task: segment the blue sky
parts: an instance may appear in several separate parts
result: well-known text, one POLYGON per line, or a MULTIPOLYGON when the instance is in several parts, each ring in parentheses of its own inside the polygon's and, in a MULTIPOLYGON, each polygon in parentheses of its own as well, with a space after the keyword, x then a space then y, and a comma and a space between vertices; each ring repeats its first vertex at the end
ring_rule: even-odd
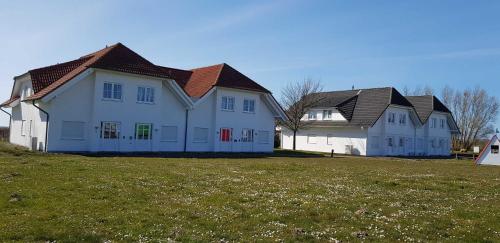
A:
MULTIPOLYGON (((429 85, 437 91, 447 84, 460 89, 478 85, 489 90, 491 94, 500 94, 500 1, 381 1, 309 1, 291 0, 287 1, 31 1, 1 1, 0 16, 0 99, 5 100, 10 96, 13 76, 20 75, 31 69, 70 60, 102 48, 107 44, 121 42, 156 64, 180 68, 190 68, 226 62, 269 89, 279 98, 280 89, 287 83, 309 77, 323 82, 325 90, 350 89, 352 85, 358 88, 393 86, 397 88, 429 85)), ((0 125, 8 125, 7 116, 0 114, 0 125)))

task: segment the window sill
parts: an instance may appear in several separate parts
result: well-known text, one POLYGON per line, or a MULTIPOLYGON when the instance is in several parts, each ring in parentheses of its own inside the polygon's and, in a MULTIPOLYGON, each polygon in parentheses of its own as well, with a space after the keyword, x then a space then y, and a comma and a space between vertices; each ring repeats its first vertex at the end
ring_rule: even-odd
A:
POLYGON ((160 140, 160 142, 178 142, 178 140, 160 140))
POLYGON ((221 111, 228 112, 234 112, 234 110, 231 110, 221 109, 221 111))
POLYGON ((154 105, 157 103, 151 102, 144 102, 138 101, 135 103, 140 104, 150 105, 154 105))
POLYGON ((100 100, 104 101, 119 102, 123 102, 123 99, 113 99, 103 98, 100 100))
POLYGON ((255 114, 255 112, 243 111, 243 113, 248 114, 255 114))

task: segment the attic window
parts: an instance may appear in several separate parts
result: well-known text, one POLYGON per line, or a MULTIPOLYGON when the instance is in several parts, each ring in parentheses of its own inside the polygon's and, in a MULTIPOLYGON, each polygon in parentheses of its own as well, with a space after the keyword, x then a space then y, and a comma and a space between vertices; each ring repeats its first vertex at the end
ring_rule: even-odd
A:
POLYGON ((498 154, 499 152, 499 145, 491 145, 491 153, 494 154, 498 154))

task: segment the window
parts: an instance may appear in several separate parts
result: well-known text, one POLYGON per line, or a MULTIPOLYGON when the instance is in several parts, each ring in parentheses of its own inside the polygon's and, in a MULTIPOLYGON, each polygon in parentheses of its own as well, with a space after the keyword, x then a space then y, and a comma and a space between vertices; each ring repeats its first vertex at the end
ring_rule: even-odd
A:
POLYGON ((253 142, 253 129, 242 129, 242 134, 241 141, 244 142, 253 142))
POLYGON ((21 135, 24 136, 26 135, 26 120, 22 120, 21 123, 21 135))
POLYGON ((177 126, 162 126, 161 129, 161 141, 168 141, 173 142, 177 141, 178 131, 177 126))
POLYGON ((372 136, 371 139, 371 148, 375 149, 379 149, 380 145, 379 142, 380 144, 379 138, 380 140, 379 136, 372 136))
POLYGON ((406 114, 400 114, 399 117, 399 124, 401 125, 405 125, 406 123, 406 114))
POLYGON ((389 113, 388 118, 388 123, 390 123, 394 124, 395 122, 395 113, 389 113))
POLYGON ((389 147, 393 147, 393 138, 392 137, 388 137, 387 140, 387 146, 389 147))
POLYGON ((490 149, 491 147, 491 153, 494 154, 498 154, 499 152, 499 145, 491 145, 490 149))
POLYGON ((221 128, 220 131, 220 141, 223 142, 230 142, 232 138, 232 129, 230 128, 221 128))
POLYGON ((30 120, 29 125, 29 130, 27 134, 30 136, 33 136, 32 132, 33 128, 33 124, 32 120, 30 120))
POLYGON ((332 119, 332 111, 330 110, 324 110, 323 113, 323 120, 330 119, 332 119))
POLYGON ((120 124, 116 122, 101 122, 101 132, 100 137, 103 139, 119 139, 120 133, 120 124))
POLYGON ((432 118, 431 121, 431 128, 436 128, 437 126, 437 119, 436 118, 432 118))
POLYGON ((154 88, 150 87, 138 87, 137 98, 137 102, 144 103, 154 103, 154 88))
POLYGON ((121 100, 122 98, 122 86, 121 84, 113 83, 104 83, 103 93, 103 97, 104 99, 115 100, 121 100))
POLYGON ((63 121, 62 124, 61 139, 84 139, 85 133, 85 124, 84 122, 74 121, 63 121))
POLYGON ((327 135, 327 145, 333 145, 333 141, 334 139, 333 135, 327 135))
POLYGON ((307 140, 308 143, 311 144, 316 144, 317 142, 317 140, 316 135, 308 135, 307 140))
POLYGON ((255 111, 255 100, 248 99, 244 99, 243 108, 243 112, 252 113, 256 112, 255 111))
POLYGON ((224 96, 223 95, 222 100, 221 109, 227 111, 234 111, 234 105, 235 99, 234 97, 224 96))
POLYGON ((148 140, 152 139, 152 124, 146 123, 136 123, 136 126, 135 139, 140 140, 148 140))
POLYGON ((316 112, 312 111, 308 112, 308 120, 316 120, 316 112))
POLYGON ((444 129, 445 127, 445 120, 444 119, 440 119, 440 128, 444 129))
POLYGON ((200 143, 207 143, 208 141, 208 128, 195 127, 194 130, 193 142, 200 143))
POLYGON ((261 144, 268 144, 269 142, 269 132, 267 131, 259 131, 258 136, 258 142, 261 144))
POLYGON ((399 140, 399 147, 404 147, 405 143, 405 138, 404 137, 400 137, 399 140))

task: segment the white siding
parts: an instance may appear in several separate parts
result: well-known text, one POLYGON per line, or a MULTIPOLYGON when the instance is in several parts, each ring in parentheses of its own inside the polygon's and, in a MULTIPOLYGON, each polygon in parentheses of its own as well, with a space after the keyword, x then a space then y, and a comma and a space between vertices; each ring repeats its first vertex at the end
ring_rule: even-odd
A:
MULTIPOLYGON (((329 152, 333 149, 335 153, 339 153, 343 154, 347 153, 346 149, 346 145, 353 146, 352 154, 359 155, 366 155, 367 133, 367 129, 342 127, 338 127, 334 128, 312 128, 298 132, 297 136, 296 149, 299 150, 325 152, 329 152), (316 135, 315 143, 308 143, 308 135, 316 135)), ((293 149, 293 132, 284 128, 282 131, 282 148, 287 149, 293 149)))

